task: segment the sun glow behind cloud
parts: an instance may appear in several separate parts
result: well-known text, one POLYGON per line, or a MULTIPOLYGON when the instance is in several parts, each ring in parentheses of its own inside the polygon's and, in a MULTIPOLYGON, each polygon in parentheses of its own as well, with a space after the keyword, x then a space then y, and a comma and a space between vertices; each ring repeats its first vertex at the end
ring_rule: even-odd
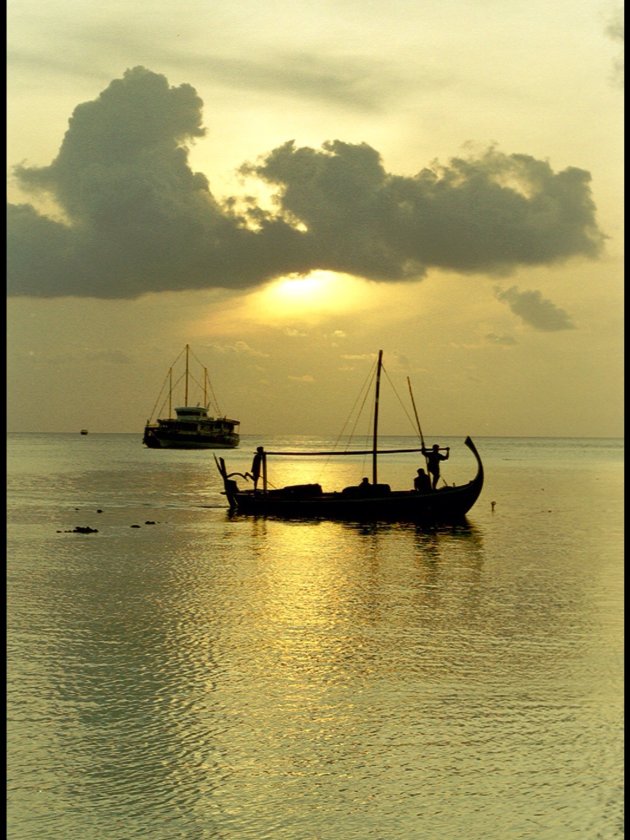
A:
POLYGON ((278 320, 299 319, 311 322, 319 320, 323 317, 354 310, 366 306, 365 282, 356 278, 327 271, 314 271, 305 276, 290 275, 273 282, 248 296, 249 307, 259 315, 270 321, 278 320))

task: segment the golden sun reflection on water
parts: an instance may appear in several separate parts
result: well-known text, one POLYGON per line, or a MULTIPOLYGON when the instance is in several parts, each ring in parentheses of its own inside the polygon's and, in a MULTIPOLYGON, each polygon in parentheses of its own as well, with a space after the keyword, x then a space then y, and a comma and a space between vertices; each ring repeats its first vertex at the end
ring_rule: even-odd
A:
MULTIPOLYGON (((466 526, 428 529, 396 523, 297 522, 231 515, 209 495, 200 496, 198 460, 186 454, 148 459, 135 438, 89 436, 79 469, 75 436, 48 442, 53 452, 43 458, 26 439, 11 483, 9 574, 9 803, 12 840, 62 836, 115 840, 228 837, 363 838, 368 830, 392 840, 421 836, 486 840, 490 824, 496 837, 523 837, 521 826, 541 827, 536 838, 622 836, 621 758, 623 657, 620 597, 623 587, 621 450, 615 447, 615 467, 606 471, 608 445, 589 444, 592 462, 584 464, 584 447, 554 443, 542 464, 539 442, 488 441, 488 492, 466 526), (95 523, 99 531, 89 536, 55 532, 55 526, 95 523), (157 524, 132 530, 129 524, 146 518, 157 524)), ((317 458, 278 458, 279 482, 302 482, 320 471, 317 458)), ((411 475, 404 458, 383 462, 383 477, 398 485, 411 475)), ((343 487, 347 460, 360 470, 362 458, 330 459, 336 475, 323 486, 343 487)), ((287 449, 299 449, 304 440, 283 439, 287 449)))

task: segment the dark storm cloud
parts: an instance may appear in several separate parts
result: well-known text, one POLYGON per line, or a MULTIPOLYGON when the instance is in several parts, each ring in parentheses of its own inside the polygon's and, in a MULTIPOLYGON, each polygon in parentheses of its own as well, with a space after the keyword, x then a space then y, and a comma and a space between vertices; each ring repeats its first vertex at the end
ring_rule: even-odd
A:
POLYGON ((526 323, 542 331, 556 331, 575 328, 568 314, 550 301, 543 298, 539 291, 531 290, 521 292, 514 286, 504 291, 496 289, 496 297, 507 304, 513 313, 519 317, 526 323))
POLYGON ((96 100, 77 106, 56 159, 48 167, 15 166, 15 175, 22 189, 53 197, 67 222, 46 218, 28 204, 8 208, 8 294, 50 297, 68 295, 131 299, 147 292, 221 287, 248 288, 285 274, 326 268, 381 281, 421 278, 431 267, 467 273, 508 274, 519 266, 549 264, 575 256, 597 257, 604 239, 596 224, 588 173, 574 167, 555 173, 547 163, 525 155, 506 155, 492 148, 480 155, 453 159, 447 165, 433 164, 412 178, 388 174, 377 151, 365 144, 327 142, 321 149, 299 148, 289 141, 242 170, 271 186, 278 202, 272 214, 244 196, 219 203, 212 194, 206 177, 189 169, 187 145, 204 135, 201 101, 190 84, 170 88, 165 77, 138 66, 111 83, 96 100))

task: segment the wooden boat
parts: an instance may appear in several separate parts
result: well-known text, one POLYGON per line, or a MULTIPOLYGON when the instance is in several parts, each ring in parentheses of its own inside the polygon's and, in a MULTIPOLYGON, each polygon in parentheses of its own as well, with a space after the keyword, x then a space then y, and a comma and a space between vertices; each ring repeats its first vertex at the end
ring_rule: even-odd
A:
POLYGON ((231 510, 240 514, 306 519, 341 519, 355 521, 412 521, 428 523, 445 523, 461 521, 476 502, 483 488, 484 472, 480 456, 471 438, 467 436, 464 442, 476 459, 476 473, 469 483, 420 492, 413 490, 397 490, 378 482, 377 467, 378 455, 386 453, 426 452, 419 422, 418 427, 422 443, 420 448, 383 450, 378 448, 378 413, 382 354, 379 350, 376 378, 373 439, 372 449, 340 452, 272 452, 258 446, 257 453, 263 487, 241 489, 235 479, 236 475, 244 479, 253 478, 250 474, 228 472, 224 459, 214 457, 224 484, 224 491, 231 510), (365 485, 347 487, 339 491, 324 491, 320 484, 291 485, 276 489, 269 486, 267 467, 267 456, 326 455, 361 455, 372 454, 372 482, 365 485))
POLYGON ((195 379, 190 369, 190 357, 192 352, 188 344, 169 369, 167 376, 167 395, 159 411, 163 411, 168 400, 168 416, 152 421, 155 410, 165 391, 166 382, 163 386, 151 416, 145 425, 143 443, 149 448, 186 449, 233 449, 239 445, 240 437, 238 431, 239 421, 222 416, 215 398, 206 368, 202 367, 202 383, 195 379), (203 394, 203 401, 191 405, 190 388, 191 380, 203 394), (173 370, 183 353, 185 356, 185 369, 180 378, 173 382, 173 370), (172 404, 177 387, 183 384, 184 393, 183 405, 174 408, 174 418, 172 404), (217 416, 209 416, 210 403, 208 399, 209 394, 213 395, 217 416))

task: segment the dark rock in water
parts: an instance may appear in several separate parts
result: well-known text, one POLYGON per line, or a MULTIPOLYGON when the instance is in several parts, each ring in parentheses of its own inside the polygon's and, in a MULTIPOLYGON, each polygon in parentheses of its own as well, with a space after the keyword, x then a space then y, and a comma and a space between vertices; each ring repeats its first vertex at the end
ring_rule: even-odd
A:
POLYGON ((77 526, 69 533, 98 533, 98 529, 94 529, 88 526, 77 526))
POLYGON ((103 512, 102 509, 97 509, 97 511, 96 512, 100 514, 101 513, 103 512))
POLYGON ((141 526, 137 524, 134 524, 129 527, 133 528, 140 528, 141 526))
POLYGON ((148 520, 143 524, 148 525, 153 525, 157 523, 154 521, 148 520))

